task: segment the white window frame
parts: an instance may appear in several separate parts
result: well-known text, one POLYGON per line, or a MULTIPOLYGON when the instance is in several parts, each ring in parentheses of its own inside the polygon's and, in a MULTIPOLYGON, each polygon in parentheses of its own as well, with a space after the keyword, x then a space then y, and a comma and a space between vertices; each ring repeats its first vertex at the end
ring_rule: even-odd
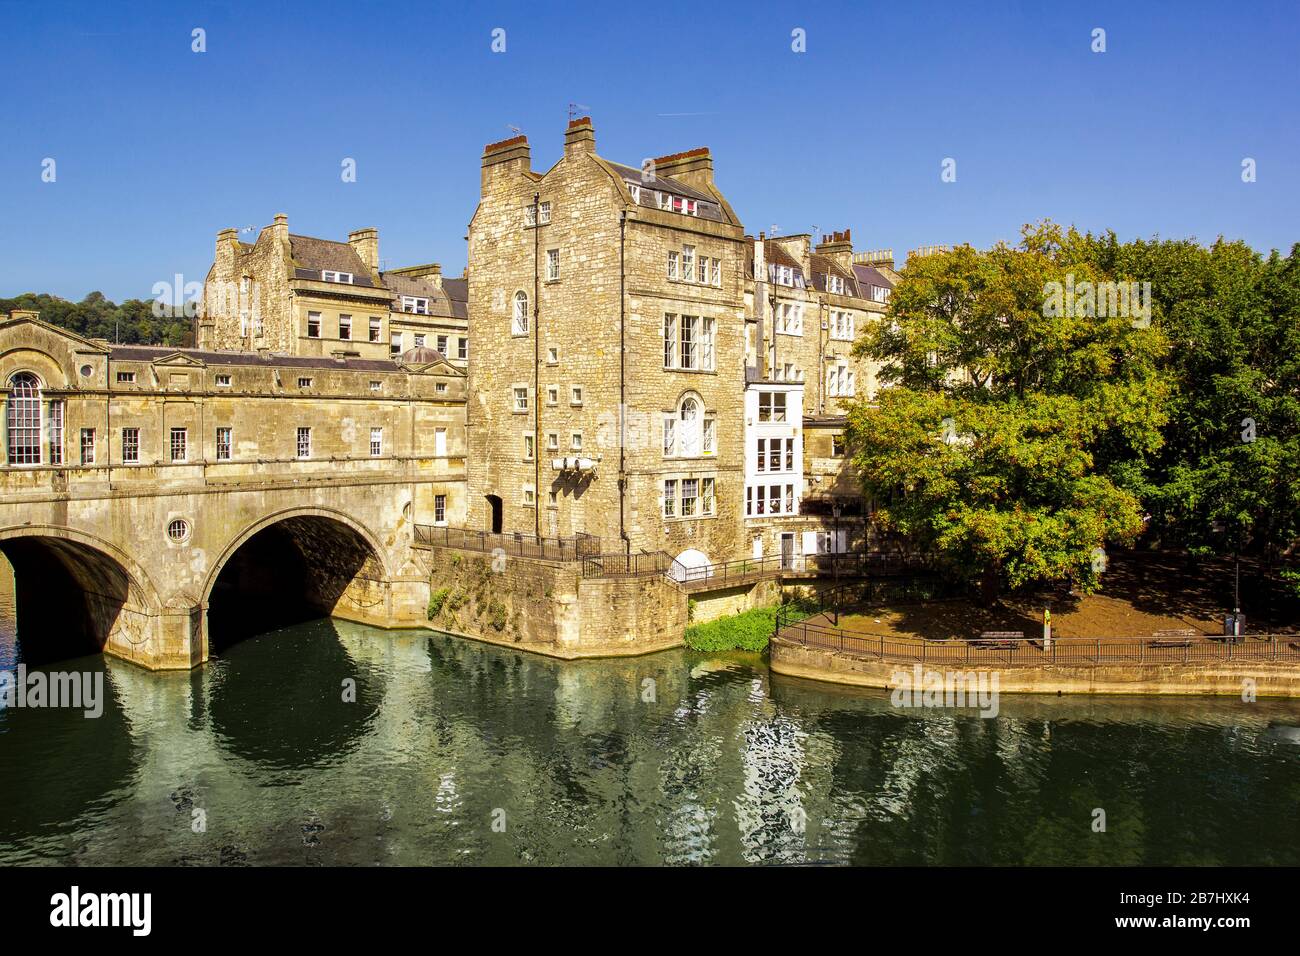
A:
POLYGON ((233 450, 233 428, 229 426, 217 426, 215 440, 215 456, 217 461, 227 461, 232 460, 233 450))
POLYGON ((298 426, 296 430, 295 458, 299 460, 309 460, 312 456, 312 430, 310 426, 298 426))
POLYGON ((184 463, 188 461, 188 428, 172 426, 169 431, 169 461, 173 463, 184 463))
POLYGON ((530 323, 528 293, 518 289, 512 298, 512 335, 519 336, 529 335, 530 323))
POLYGON ((354 274, 330 270, 322 270, 322 281, 346 284, 354 284, 354 274))
POLYGON ((546 250, 546 281, 558 281, 560 278, 560 251, 557 247, 546 250))
POLYGON ((371 427, 370 432, 369 449, 370 457, 382 457, 383 453, 383 427, 371 427))

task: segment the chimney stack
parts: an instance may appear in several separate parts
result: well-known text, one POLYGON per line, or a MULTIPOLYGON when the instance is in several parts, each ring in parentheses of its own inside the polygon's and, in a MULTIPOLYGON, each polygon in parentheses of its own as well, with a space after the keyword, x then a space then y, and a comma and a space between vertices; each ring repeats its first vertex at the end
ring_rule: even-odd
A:
POLYGON ((373 273, 378 271, 379 257, 377 228, 363 228, 349 233, 348 241, 366 267, 373 273))
POLYGON ((683 152, 658 157, 653 160, 655 174, 679 180, 687 185, 706 193, 715 192, 712 157, 709 148, 702 147, 683 152))
POLYGON ((814 248, 816 252, 829 258, 845 271, 851 271, 853 260, 851 237, 851 231, 847 229, 842 232, 834 232, 828 236, 823 235, 823 241, 814 248))
POLYGON ((570 121, 566 130, 564 152, 566 158, 581 153, 595 153, 594 129, 590 117, 580 117, 570 121))
POLYGON ((493 177, 530 171, 530 149, 527 137, 521 134, 512 138, 494 143, 485 146, 481 162, 481 192, 486 193, 488 184, 493 177))
POLYGON ((287 214, 275 214, 272 228, 274 236, 280 241, 287 244, 288 242, 288 227, 287 214))

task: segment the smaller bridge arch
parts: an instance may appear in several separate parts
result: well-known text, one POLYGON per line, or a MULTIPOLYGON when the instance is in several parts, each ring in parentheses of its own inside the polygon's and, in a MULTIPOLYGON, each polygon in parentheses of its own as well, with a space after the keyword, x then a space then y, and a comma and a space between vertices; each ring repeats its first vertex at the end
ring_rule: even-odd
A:
POLYGON ((132 557, 108 541, 78 529, 49 525, 25 525, 0 528, 0 549, 14 570, 19 635, 25 660, 35 663, 106 651, 130 660, 146 662, 158 653, 159 621, 163 611, 156 588, 146 571, 132 557))

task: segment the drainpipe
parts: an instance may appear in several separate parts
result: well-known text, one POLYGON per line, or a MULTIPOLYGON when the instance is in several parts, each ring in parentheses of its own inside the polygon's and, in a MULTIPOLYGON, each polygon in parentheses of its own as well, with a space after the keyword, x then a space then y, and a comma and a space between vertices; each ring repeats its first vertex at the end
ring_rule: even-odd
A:
POLYGON ((630 561, 631 541, 625 526, 625 498, 627 481, 625 447, 627 406, 625 388, 626 353, 625 254, 627 214, 625 210, 620 213, 620 407, 619 438, 619 520, 620 538, 624 545, 626 555, 630 561))
POLYGON ((534 368, 534 435, 535 489, 534 493, 535 537, 541 539, 540 503, 541 481, 541 448, 539 441, 541 434, 540 357, 540 320, 539 249, 541 224, 539 214, 540 194, 535 191, 533 207, 534 231, 534 285, 533 308, 534 368))

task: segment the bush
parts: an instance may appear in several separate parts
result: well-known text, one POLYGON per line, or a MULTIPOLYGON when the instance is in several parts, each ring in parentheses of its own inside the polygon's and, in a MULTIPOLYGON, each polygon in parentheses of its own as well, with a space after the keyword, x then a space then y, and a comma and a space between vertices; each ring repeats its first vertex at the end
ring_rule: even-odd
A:
POLYGON ((492 601, 489 605, 487 609, 491 619, 490 622, 494 629, 498 631, 503 631, 507 623, 507 615, 505 606, 501 603, 497 601, 492 601))
POLYGON ((451 589, 447 587, 436 589, 431 595, 427 611, 427 619, 432 620, 440 615, 451 589))
POLYGON ((766 647, 774 627, 778 606, 759 608, 700 624, 693 624, 686 629, 684 638, 687 646, 696 650, 714 651, 735 650, 761 651, 766 647))

